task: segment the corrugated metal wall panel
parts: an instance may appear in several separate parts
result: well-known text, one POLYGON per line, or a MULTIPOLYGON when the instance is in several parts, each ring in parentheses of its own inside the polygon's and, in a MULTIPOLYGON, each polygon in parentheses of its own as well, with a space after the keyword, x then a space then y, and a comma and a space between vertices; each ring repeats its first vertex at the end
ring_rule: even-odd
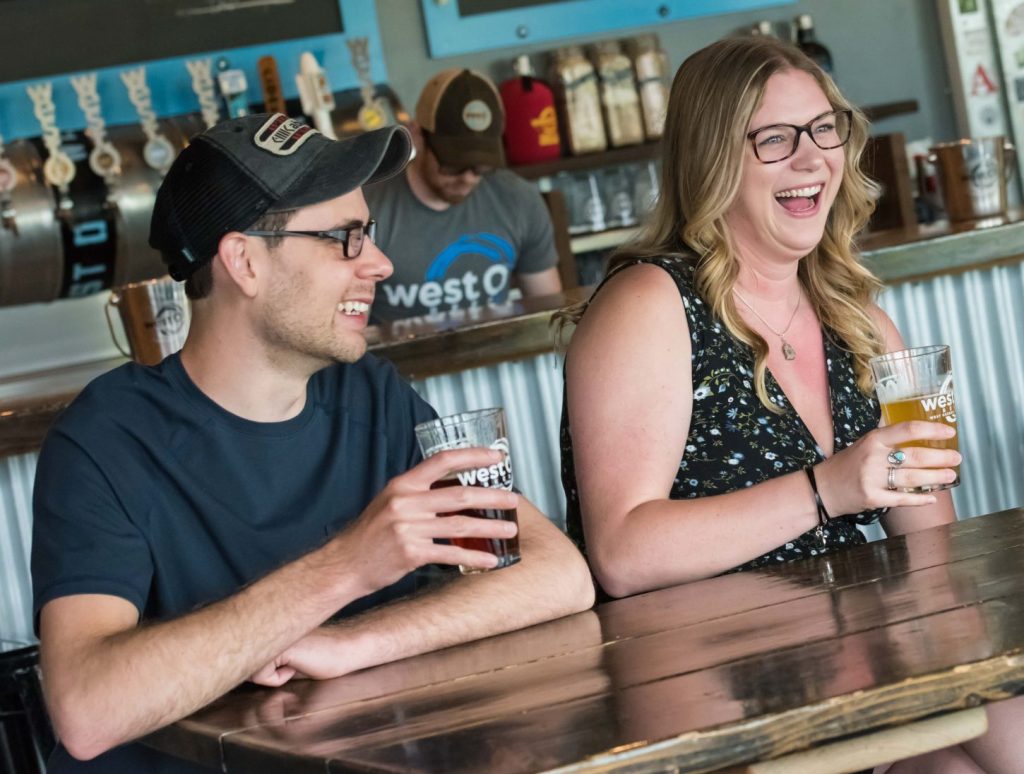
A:
POLYGON ((29 569, 29 554, 31 542, 31 497, 37 457, 35 453, 0 459, 0 639, 7 639, 34 642, 31 611, 32 599, 29 569))
POLYGON ((559 476, 560 456, 558 436, 562 399, 561 357, 549 353, 526 360, 467 370, 459 373, 439 376, 413 382, 413 387, 442 415, 473 409, 504 405, 506 410, 516 485, 541 511, 563 528, 565 523, 564 500, 559 476))
MULTIPOLYGON (((1024 263, 894 286, 880 300, 910 346, 949 342, 953 351, 963 465, 961 486, 952 491, 961 519, 1024 504, 1024 263)), ((517 485, 540 509, 560 525, 564 525, 564 502, 559 479, 558 431, 562 396, 561 357, 548 353, 535 358, 415 381, 413 385, 442 415, 466 409, 503 405, 507 411, 517 485)), ((31 488, 37 455, 29 454, 0 460, 0 638, 31 639, 31 593, 28 569, 31 513, 31 488)))
POLYGON ((880 302, 902 333, 908 347, 947 342, 951 347, 954 366, 960 448, 964 458, 960 486, 952 491, 959 517, 965 518, 1024 504, 1024 262, 1011 265, 893 286, 884 293, 880 302))

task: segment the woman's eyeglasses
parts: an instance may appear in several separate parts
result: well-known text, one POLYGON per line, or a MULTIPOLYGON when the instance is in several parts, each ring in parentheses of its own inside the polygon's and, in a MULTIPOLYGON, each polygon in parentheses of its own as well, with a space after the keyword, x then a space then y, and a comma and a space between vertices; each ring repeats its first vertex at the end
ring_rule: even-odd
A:
POLYGON ((353 259, 359 256, 366 238, 372 241, 375 239, 376 221, 371 219, 364 224, 358 224, 344 228, 321 231, 266 230, 251 230, 242 232, 247 235, 267 238, 292 236, 317 238, 341 244, 345 258, 353 259))
POLYGON ((817 147, 824 150, 833 149, 845 145, 850 139, 852 127, 852 110, 838 110, 821 114, 805 125, 776 124, 760 128, 747 134, 747 138, 751 141, 756 158, 763 163, 774 163, 787 159, 796 153, 801 134, 805 132, 817 147))

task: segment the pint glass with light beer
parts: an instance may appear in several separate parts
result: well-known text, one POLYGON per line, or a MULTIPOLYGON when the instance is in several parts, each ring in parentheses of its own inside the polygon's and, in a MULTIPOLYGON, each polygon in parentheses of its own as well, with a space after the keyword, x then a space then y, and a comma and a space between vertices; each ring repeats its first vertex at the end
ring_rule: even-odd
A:
MULTIPOLYGON (((957 420, 950 352, 948 345, 934 345, 889 353, 870 359, 877 394, 885 424, 890 425, 909 420, 920 420, 948 423, 956 429, 957 420)), ((958 434, 951 438, 940 440, 916 440, 903 445, 958 450, 958 434)), ((950 488, 960 484, 960 471, 958 465, 954 470, 957 476, 953 482, 909 489, 905 491, 924 492, 950 488)))
MULTIPOLYGON (((473 447, 491 448, 503 452, 503 460, 488 467, 459 471, 433 484, 432 489, 462 485, 504 489, 510 491, 513 487, 512 465, 504 411, 500 407, 460 413, 419 424, 414 430, 425 458, 446 450, 473 447)), ((459 569, 464 575, 510 566, 520 561, 519 539, 518 534, 508 539, 466 538, 451 538, 452 544, 463 548, 492 553, 498 557, 496 568, 473 568, 460 565, 459 569)), ((507 509, 468 509, 444 515, 464 515, 479 518, 498 519, 517 523, 517 508, 507 509)))

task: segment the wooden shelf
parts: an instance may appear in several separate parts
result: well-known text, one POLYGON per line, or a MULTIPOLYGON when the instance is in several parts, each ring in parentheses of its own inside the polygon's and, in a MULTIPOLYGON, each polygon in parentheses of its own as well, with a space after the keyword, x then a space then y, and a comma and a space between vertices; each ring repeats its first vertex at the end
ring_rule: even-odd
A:
POLYGON ((861 108, 869 120, 873 123, 888 117, 918 112, 919 106, 917 100, 904 100, 902 101, 892 102, 869 106, 864 106, 861 108))
POLYGON ((575 254, 598 250, 604 250, 617 247, 631 238, 637 233, 638 226, 616 228, 591 234, 574 235, 570 239, 571 250, 575 254))
POLYGON ((566 157, 542 164, 513 166, 509 169, 526 179, 533 180, 554 175, 560 172, 574 172, 651 160, 656 157, 660 148, 660 142, 656 141, 648 143, 578 156, 566 157))

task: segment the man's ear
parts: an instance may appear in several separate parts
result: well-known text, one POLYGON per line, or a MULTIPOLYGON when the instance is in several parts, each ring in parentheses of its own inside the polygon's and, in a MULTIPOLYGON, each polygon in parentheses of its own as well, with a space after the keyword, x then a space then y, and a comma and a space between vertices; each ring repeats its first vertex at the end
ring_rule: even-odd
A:
POLYGON ((255 254, 254 241, 240 232, 234 231, 226 234, 221 238, 217 254, 214 259, 243 294, 250 297, 255 296, 257 291, 257 281, 259 266, 259 257, 255 254))

